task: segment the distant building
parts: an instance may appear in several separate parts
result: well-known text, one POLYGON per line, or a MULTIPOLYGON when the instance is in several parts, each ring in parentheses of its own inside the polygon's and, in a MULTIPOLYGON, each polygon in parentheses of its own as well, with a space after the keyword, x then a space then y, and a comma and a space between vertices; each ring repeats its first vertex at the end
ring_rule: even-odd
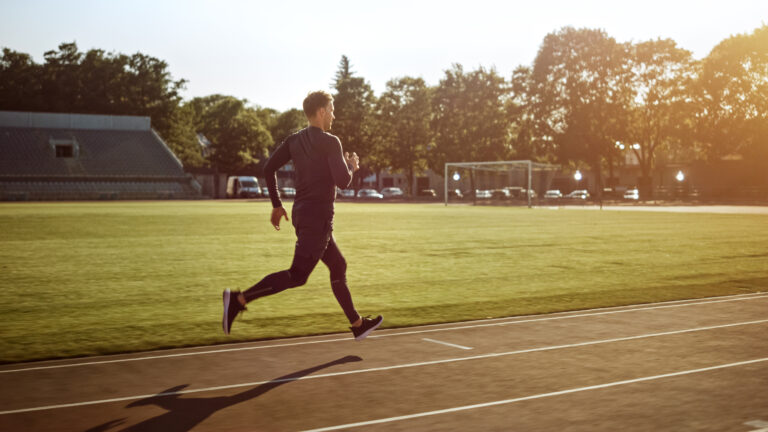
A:
POLYGON ((180 161, 151 127, 150 117, 43 113, 0 111, 0 200, 68 200, 200 198, 200 185, 189 175, 185 174, 180 161))

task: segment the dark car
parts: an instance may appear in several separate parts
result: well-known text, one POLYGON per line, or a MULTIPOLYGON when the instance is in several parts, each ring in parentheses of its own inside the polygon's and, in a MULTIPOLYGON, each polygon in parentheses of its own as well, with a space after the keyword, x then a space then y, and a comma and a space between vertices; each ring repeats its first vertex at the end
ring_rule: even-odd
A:
POLYGON ((496 189, 491 191, 491 196, 493 199, 506 200, 511 198, 511 193, 506 189, 496 189))

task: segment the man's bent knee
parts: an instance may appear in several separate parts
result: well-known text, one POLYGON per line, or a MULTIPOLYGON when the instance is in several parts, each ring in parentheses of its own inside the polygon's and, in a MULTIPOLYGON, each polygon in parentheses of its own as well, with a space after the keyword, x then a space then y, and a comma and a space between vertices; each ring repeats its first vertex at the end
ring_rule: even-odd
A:
POLYGON ((289 270, 290 288, 301 286, 306 283, 311 272, 314 267, 314 262, 310 257, 297 257, 289 270))

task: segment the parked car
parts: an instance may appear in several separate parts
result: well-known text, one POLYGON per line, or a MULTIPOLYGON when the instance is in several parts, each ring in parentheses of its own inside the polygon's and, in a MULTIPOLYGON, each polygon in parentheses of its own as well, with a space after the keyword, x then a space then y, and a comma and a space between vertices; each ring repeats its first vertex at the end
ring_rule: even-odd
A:
POLYGON ((624 193, 623 198, 627 200, 639 200, 639 193, 638 189, 629 189, 624 193))
POLYGON ((523 200, 527 200, 529 194, 532 198, 536 198, 536 191, 532 189, 525 190, 525 188, 517 187, 509 187, 505 189, 507 189, 512 196, 512 198, 522 199, 523 200))
POLYGON ((490 190, 475 190, 474 194, 477 199, 490 199, 492 198, 492 194, 490 190))
POLYGON ((364 199, 383 199, 383 195, 373 189, 360 189, 357 194, 357 198, 364 199))
POLYGON ((394 198, 401 198, 404 196, 403 192, 400 188, 396 187, 387 187, 382 189, 380 193, 385 199, 394 198))
POLYGON ((544 198, 547 199, 559 199, 563 196, 560 190, 547 190, 545 193, 544 198))
POLYGON ((423 197, 436 198, 437 196, 436 191, 433 189, 423 189, 418 192, 418 196, 423 197))
POLYGON ((337 198, 343 198, 347 199, 354 198, 355 194, 354 190, 350 189, 343 189, 337 188, 337 198))
POLYGON ((491 191, 492 198, 494 199, 498 199, 503 200, 510 199, 511 197, 509 190, 505 189, 496 189, 491 191))
POLYGON ((296 193, 296 189, 292 187, 283 187, 281 188, 280 189, 280 194, 282 197, 291 198, 295 197, 296 193))
POLYGON ((258 181, 255 177, 249 176, 230 176, 227 181, 226 198, 233 198, 260 197, 261 191, 258 181))
POLYGON ((587 190, 575 190, 566 195, 566 198, 575 199, 587 200, 590 196, 587 190))
POLYGON ((269 191, 266 185, 266 181, 262 182, 261 183, 261 196, 267 198, 269 197, 269 191))

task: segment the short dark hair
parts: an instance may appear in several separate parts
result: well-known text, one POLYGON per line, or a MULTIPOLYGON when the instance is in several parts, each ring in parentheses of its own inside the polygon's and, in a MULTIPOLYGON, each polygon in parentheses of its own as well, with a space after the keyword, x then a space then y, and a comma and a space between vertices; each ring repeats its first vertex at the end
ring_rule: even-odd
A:
POLYGON ((310 92, 304 100, 303 103, 303 109, 307 118, 313 117, 319 109, 327 106, 329 102, 333 101, 333 97, 328 93, 322 90, 318 91, 310 92))

